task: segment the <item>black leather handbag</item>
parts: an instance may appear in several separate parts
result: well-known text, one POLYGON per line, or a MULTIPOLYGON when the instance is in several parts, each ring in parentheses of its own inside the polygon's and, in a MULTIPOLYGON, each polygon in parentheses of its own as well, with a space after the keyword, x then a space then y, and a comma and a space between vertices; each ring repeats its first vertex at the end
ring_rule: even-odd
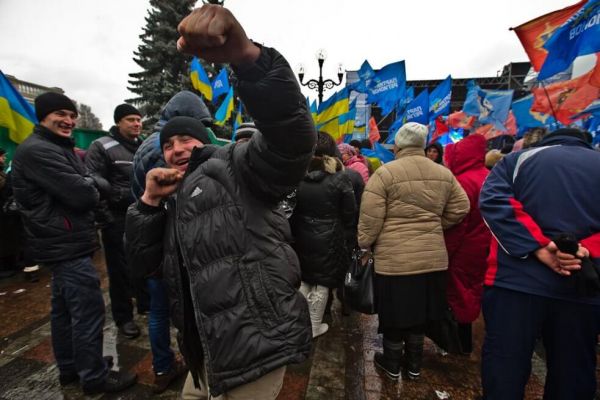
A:
POLYGON ((353 310, 366 314, 376 314, 376 299, 374 287, 374 261, 372 256, 364 266, 361 262, 362 252, 356 249, 353 253, 352 259, 344 280, 344 300, 353 310))

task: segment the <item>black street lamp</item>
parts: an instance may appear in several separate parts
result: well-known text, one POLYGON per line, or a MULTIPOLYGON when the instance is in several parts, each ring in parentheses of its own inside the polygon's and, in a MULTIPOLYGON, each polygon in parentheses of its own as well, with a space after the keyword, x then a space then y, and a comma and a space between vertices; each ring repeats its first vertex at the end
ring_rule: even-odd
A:
POLYGON ((312 79, 303 84, 304 72, 304 67, 301 65, 298 72, 298 76, 301 86, 308 86, 309 89, 317 90, 318 93, 319 105, 322 103, 323 97, 323 91, 326 89, 331 89, 341 84, 343 77, 343 73, 341 64, 339 65, 337 74, 339 82, 337 83, 330 79, 323 80, 322 72, 322 68, 326 57, 326 52, 322 48, 317 54, 317 59, 319 66, 319 76, 318 80, 312 79))

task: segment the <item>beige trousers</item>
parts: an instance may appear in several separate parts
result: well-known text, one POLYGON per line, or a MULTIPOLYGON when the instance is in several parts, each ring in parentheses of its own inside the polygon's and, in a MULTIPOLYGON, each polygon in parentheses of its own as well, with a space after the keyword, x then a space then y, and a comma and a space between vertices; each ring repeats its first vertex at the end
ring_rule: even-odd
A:
POLYGON ((200 385, 199 389, 194 386, 194 382, 191 373, 188 373, 182 392, 181 396, 183 400, 275 400, 282 387, 286 367, 283 366, 261 377, 255 381, 249 383, 235 388, 217 397, 213 397, 209 396, 206 372, 202 371, 199 377, 200 385))

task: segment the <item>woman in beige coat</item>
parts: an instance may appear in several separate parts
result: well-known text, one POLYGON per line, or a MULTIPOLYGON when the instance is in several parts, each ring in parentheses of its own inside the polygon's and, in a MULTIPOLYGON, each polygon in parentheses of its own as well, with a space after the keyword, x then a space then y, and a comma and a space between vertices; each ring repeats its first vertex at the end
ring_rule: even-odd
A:
POLYGON ((469 210, 469 200, 460 185, 449 170, 425 157, 424 149, 428 132, 427 127, 417 123, 409 122, 400 129, 395 140, 396 159, 384 165, 375 172, 367 184, 362 199, 358 229, 358 241, 361 248, 373 250, 375 262, 375 289, 378 300, 379 332, 383 334, 383 353, 375 354, 375 365, 384 371, 388 377, 395 380, 399 378, 404 346, 404 366, 410 379, 419 378, 422 358, 424 326, 429 322, 442 319, 446 312, 446 274, 448 259, 442 231, 460 222, 469 210))

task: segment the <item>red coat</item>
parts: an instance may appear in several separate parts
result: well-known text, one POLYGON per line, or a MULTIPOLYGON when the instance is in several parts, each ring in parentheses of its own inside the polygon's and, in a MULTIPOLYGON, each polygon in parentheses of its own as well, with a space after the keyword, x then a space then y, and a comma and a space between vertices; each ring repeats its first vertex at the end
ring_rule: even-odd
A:
POLYGON ((486 140, 482 135, 473 134, 446 149, 446 165, 452 171, 467 194, 470 202, 470 211, 461 223, 445 232, 445 238, 449 259, 447 296, 448 302, 458 322, 467 323, 474 321, 478 317, 480 310, 484 276, 487 267, 486 260, 491 239, 491 233, 483 221, 478 206, 481 188, 489 172, 484 163, 486 151, 486 140))

